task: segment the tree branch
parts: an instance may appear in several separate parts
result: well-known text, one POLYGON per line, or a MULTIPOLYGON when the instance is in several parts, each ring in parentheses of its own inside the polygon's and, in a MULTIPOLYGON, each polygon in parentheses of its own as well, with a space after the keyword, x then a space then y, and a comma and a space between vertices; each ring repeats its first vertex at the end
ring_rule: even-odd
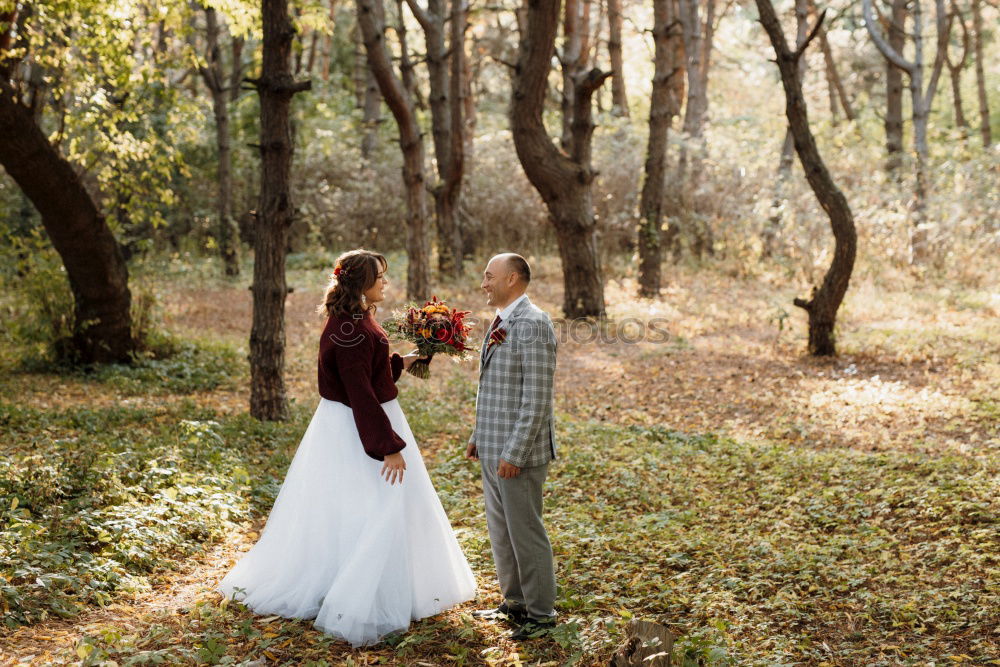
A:
POLYGON ((819 16, 815 25, 803 43, 796 50, 793 55, 796 61, 797 61, 801 58, 811 41, 818 35, 823 24, 827 13, 827 9, 824 9, 819 16))
POLYGON ((931 76, 925 96, 928 102, 928 107, 932 103, 947 54, 948 43, 950 36, 952 21, 952 16, 945 11, 944 0, 935 0, 937 37, 937 48, 931 76))
POLYGON ((417 0, 405 0, 407 5, 422 28, 426 31, 430 31, 435 29, 434 24, 427 10, 419 6, 417 0))
POLYGON ((893 64, 912 76, 915 70, 915 64, 907 60, 888 44, 877 28, 876 22, 873 16, 872 5, 872 0, 862 0, 863 12, 866 27, 876 46, 883 56, 893 64))

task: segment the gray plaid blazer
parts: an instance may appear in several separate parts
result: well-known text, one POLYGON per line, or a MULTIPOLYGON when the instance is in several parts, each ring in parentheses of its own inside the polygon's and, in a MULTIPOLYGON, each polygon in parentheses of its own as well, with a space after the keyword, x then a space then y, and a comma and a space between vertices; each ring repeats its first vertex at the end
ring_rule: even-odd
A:
POLYGON ((480 461, 497 465, 501 458, 520 468, 542 465, 556 458, 553 410, 553 381, 556 364, 556 336, 550 317, 526 298, 499 327, 507 332, 505 342, 488 347, 488 339, 484 338, 481 354, 479 382, 476 404, 476 425, 469 442, 476 444, 480 461))

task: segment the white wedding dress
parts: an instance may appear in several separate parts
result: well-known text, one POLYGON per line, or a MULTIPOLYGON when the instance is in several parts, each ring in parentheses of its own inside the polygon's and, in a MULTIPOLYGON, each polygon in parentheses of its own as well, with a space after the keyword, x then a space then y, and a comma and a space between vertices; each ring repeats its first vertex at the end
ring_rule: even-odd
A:
POLYGON ((314 620, 316 628, 350 642, 354 647, 376 643, 388 633, 405 631, 411 621, 427 617, 475 597, 476 582, 430 480, 421 455, 397 399, 382 404, 392 426, 407 445, 401 452, 407 465, 402 484, 389 485, 379 474, 383 464, 365 455, 351 408, 339 402, 322 399, 299 445, 258 542, 222 580, 216 590, 247 605, 256 613, 314 620))

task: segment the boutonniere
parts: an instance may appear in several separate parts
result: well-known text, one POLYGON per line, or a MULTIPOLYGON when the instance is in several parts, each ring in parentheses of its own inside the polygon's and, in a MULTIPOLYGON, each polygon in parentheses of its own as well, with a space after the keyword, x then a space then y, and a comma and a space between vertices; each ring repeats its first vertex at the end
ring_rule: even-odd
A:
POLYGON ((506 329, 498 328, 491 333, 487 346, 487 350, 491 349, 495 345, 500 345, 504 343, 507 335, 506 329))

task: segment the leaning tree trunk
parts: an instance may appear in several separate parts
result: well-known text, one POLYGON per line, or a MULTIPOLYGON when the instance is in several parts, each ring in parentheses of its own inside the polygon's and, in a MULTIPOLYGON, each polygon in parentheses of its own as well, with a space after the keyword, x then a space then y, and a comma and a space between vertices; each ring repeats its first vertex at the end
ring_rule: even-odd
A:
POLYGON ((983 25, 981 9, 981 0, 972 0, 972 10, 974 34, 974 45, 975 67, 980 118, 980 131, 984 147, 989 147, 992 141, 990 117, 987 95, 983 60, 983 25))
POLYGON ((639 261, 639 295, 646 297, 655 297, 659 294, 661 282, 662 248, 662 210, 669 129, 674 116, 678 113, 679 99, 674 97, 670 79, 679 72, 672 58, 675 52, 670 39, 679 37, 673 31, 673 11, 674 4, 672 0, 654 0, 653 8, 654 16, 653 36, 655 45, 654 72, 650 109, 645 179, 641 192, 638 237, 639 261))
POLYGON ((836 353, 834 332, 837 313, 849 285, 856 254, 857 237, 852 213, 844 195, 833 181, 820 155, 809 125, 806 103, 802 94, 802 82, 799 61, 812 38, 821 26, 825 13, 821 15, 811 35, 793 51, 789 49, 781 26, 770 0, 756 0, 760 18, 775 51, 786 98, 786 114, 794 139, 795 147, 808 181, 821 206, 829 216, 835 241, 833 259, 821 286, 814 289, 810 300, 795 299, 794 303, 808 312, 809 350, 812 355, 832 355, 836 353))
POLYGON ((550 139, 542 118, 551 60, 555 50, 555 39, 559 21, 561 1, 528 2, 513 81, 510 120, 516 151, 526 175, 546 203, 556 232, 563 268, 565 288, 563 310, 566 317, 603 317, 605 313, 603 282, 598 252, 591 190, 594 177, 590 154, 593 126, 591 105, 593 93, 610 74, 594 69, 574 81, 575 95, 572 142, 568 152, 561 151, 550 139))
POLYGON ((430 292, 429 255, 426 234, 426 205, 424 167, 424 148, 413 102, 403 83, 393 72, 391 58, 385 39, 384 8, 381 0, 356 0, 359 26, 362 32, 369 64, 381 92, 397 123, 403 157, 403 178, 406 195, 407 217, 407 231, 406 238, 408 258, 407 295, 412 301, 427 298, 430 292))
POLYGON ((0 163, 39 212, 44 226, 65 267, 75 304, 72 345, 79 362, 87 363, 128 362, 135 347, 131 327, 130 307, 131 303, 127 268, 120 248, 104 218, 74 169, 48 140, 36 123, 30 111, 18 101, 4 74, 0 86, 0 163))
POLYGON ((224 74, 218 37, 220 32, 216 10, 211 8, 205 8, 207 65, 199 68, 201 75, 211 95, 216 129, 217 159, 217 204, 219 247, 226 276, 238 276, 240 272, 238 243, 239 231, 231 212, 232 177, 231 172, 231 148, 229 132, 229 97, 224 74))
POLYGON ((612 75, 612 110, 615 115, 629 117, 629 109, 625 83, 622 46, 622 13, 621 0, 608 0, 607 6, 609 30, 608 45, 608 50, 612 75))
POLYGON ((263 0, 263 60, 260 78, 251 80, 260 98, 260 120, 261 188, 256 221, 253 287, 253 319, 250 340, 251 389, 250 414, 260 420, 280 420, 288 417, 288 407, 283 376, 285 341, 284 312, 287 289, 285 270, 287 236, 294 214, 290 191, 290 173, 293 149, 290 115, 291 100, 295 93, 310 89, 310 81, 295 82, 291 72, 290 54, 295 31, 288 13, 287 0, 263 0))

